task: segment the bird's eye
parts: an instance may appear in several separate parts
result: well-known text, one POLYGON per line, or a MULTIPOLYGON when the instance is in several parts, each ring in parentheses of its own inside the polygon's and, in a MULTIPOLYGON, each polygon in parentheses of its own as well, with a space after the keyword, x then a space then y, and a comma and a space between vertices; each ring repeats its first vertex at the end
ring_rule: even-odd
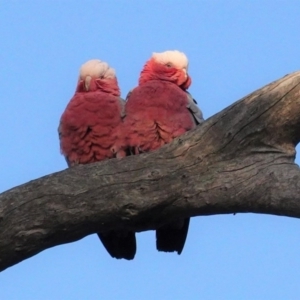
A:
POLYGON ((172 67, 172 64, 171 63, 167 63, 166 66, 168 67, 172 67))

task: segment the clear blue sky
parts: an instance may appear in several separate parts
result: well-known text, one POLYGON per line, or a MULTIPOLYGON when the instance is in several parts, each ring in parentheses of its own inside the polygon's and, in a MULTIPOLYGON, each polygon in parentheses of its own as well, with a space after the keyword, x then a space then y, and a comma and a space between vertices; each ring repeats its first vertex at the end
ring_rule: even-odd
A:
MULTIPOLYGON (((66 168, 66 164, 59 152, 57 129, 60 116, 74 91, 80 65, 88 59, 97 58, 106 61, 116 69, 123 96, 136 85, 140 69, 153 52, 176 49, 186 52, 190 62, 190 74, 193 80, 190 90, 207 118, 254 90, 300 68, 300 1, 226 1, 168 0, 162 1, 138 0, 116 1, 0 0, 0 85, 1 89, 0 116, 1 123, 0 192, 39 177, 66 168)), ((49 249, 0 273, 0 299, 7 300, 140 299, 226 299, 234 300, 249 299, 300 299, 300 220, 282 217, 248 214, 220 216, 198 217, 192 219, 188 238, 182 255, 158 253, 155 248, 154 232, 138 233, 138 251, 134 261, 117 261, 107 254, 96 235, 89 236, 77 242, 49 249)))

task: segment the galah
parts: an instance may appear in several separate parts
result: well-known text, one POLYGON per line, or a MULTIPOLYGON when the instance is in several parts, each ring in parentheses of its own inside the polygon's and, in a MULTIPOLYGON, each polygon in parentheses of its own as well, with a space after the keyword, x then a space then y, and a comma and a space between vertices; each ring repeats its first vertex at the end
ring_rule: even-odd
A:
MULTIPOLYGON (((170 142, 175 138, 194 128, 203 121, 202 111, 197 107, 196 102, 188 92, 186 91, 191 83, 191 79, 188 73, 188 60, 185 54, 176 50, 159 53, 153 53, 152 57, 145 64, 139 78, 139 85, 128 94, 125 106, 124 130, 128 145, 132 152, 136 154, 155 150, 164 145, 170 142)), ((156 246, 159 251, 182 253, 185 242, 189 225, 189 218, 167 222, 161 227, 156 230, 156 246)))
MULTIPOLYGON (((100 60, 94 59, 87 62, 81 66, 80 73, 75 94, 71 99, 61 117, 58 130, 59 134, 61 153, 65 156, 68 166, 72 167, 79 164, 86 164, 116 157, 124 157, 125 153, 120 145, 120 130, 123 122, 124 112, 124 101, 120 97, 120 91, 115 72, 108 64, 100 60)), ((111 256, 119 259, 124 258, 129 260, 134 258, 136 251, 136 244, 135 233, 130 231, 111 231, 104 233, 97 233, 104 246, 111 256)))

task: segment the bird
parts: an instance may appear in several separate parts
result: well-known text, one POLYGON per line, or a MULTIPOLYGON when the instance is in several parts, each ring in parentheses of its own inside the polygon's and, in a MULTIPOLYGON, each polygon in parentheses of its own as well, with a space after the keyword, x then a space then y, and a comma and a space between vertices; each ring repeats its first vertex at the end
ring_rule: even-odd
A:
MULTIPOLYGON (((151 57, 145 64, 140 74, 138 85, 128 93, 125 105, 125 115, 123 129, 126 140, 126 144, 132 154, 138 154, 153 151, 172 141, 176 138, 200 124, 204 121, 202 112, 197 105, 197 103, 187 90, 191 84, 191 78, 188 73, 188 58, 184 53, 177 50, 170 50, 159 53, 153 53, 151 57)), ((188 232, 189 222, 189 218, 175 220, 168 221, 160 227, 156 229, 156 247, 158 251, 182 253, 188 232)))
MULTIPOLYGON (((113 158, 123 158, 126 154, 120 143, 121 130, 124 114, 124 100, 120 98, 120 91, 115 70, 105 62, 98 59, 92 59, 82 65, 79 72, 79 77, 75 93, 67 105, 61 117, 58 129, 60 144, 60 149, 69 167, 73 167, 80 164, 87 164, 113 158)), ((136 251, 136 243, 135 232, 122 230, 117 231, 99 232, 98 235, 104 246, 110 255, 115 258, 119 259, 123 258, 129 260, 134 258, 136 251)))

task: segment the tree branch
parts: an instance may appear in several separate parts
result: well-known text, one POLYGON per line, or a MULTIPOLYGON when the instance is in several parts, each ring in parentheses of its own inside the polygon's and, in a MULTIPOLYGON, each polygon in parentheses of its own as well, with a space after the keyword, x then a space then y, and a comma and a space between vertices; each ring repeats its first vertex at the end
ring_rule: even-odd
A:
POLYGON ((298 166, 294 163, 295 147, 300 138, 300 72, 295 72, 256 91, 215 115, 193 130, 155 152, 125 158, 121 160, 115 159, 93 164, 79 166, 46 176, 9 190, 0 195, 0 270, 3 270, 49 247, 78 240, 91 233, 120 228, 128 228, 140 231, 154 229, 165 221, 179 217, 248 212, 300 217, 300 174, 298 166))

